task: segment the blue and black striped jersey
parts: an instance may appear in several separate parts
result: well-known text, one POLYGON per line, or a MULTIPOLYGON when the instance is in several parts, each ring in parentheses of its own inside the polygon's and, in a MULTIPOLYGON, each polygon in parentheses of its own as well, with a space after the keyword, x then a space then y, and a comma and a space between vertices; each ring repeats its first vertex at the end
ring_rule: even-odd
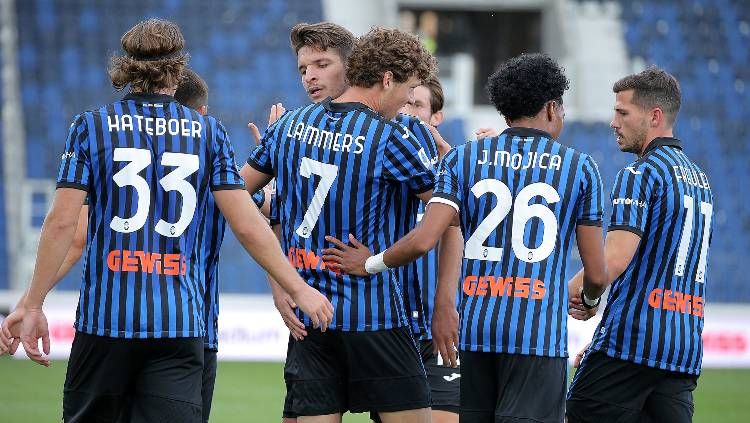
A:
MULTIPOLYGON (((437 253, 435 249, 413 262, 396 269, 396 273, 401 284, 404 296, 404 303, 413 333, 418 337, 427 339, 431 338, 430 328, 437 277, 437 253)), ((396 239, 400 239, 416 226, 424 212, 424 205, 422 201, 407 189, 400 189, 399 198, 397 202, 401 207, 396 210, 396 239)), ((438 163, 438 153, 436 144, 432 135, 427 127, 417 118, 400 113, 394 120, 401 125, 417 139, 424 150, 432 168, 438 163)))
POLYGON ((700 374, 702 355, 702 335, 707 276, 707 261, 712 232, 713 197, 707 175, 683 153, 680 140, 672 138, 656 138, 649 145, 641 158, 618 173, 612 192, 613 212, 608 230, 626 230, 641 235, 641 241, 628 267, 612 284, 602 319, 594 335, 591 349, 603 351, 609 356, 667 370, 695 374, 700 374))
POLYGON ((203 337, 205 333, 204 298, 205 290, 205 249, 200 245, 199 234, 204 233, 206 220, 201 218, 213 190, 244 189, 226 131, 213 117, 204 117, 164 95, 129 94, 121 101, 78 115, 71 126, 57 179, 57 186, 81 189, 88 192, 89 204, 88 247, 84 255, 84 267, 76 323, 76 330, 95 335, 130 338, 171 337, 203 337))
POLYGON ((456 147, 445 156, 439 166, 435 190, 431 201, 451 205, 459 211, 460 223, 466 241, 461 278, 461 303, 460 346, 462 350, 560 357, 567 356, 567 316, 568 286, 565 278, 567 261, 576 225, 601 225, 603 204, 601 194, 601 179, 595 162, 588 156, 550 139, 550 135, 538 130, 523 128, 509 128, 498 137, 487 138, 456 147))
MULTIPOLYGON (((386 120, 361 103, 336 103, 327 100, 286 113, 267 130, 262 144, 251 153, 247 163, 260 171, 276 177, 276 193, 283 248, 293 266, 297 268, 302 278, 329 298, 335 308, 332 328, 347 331, 374 331, 407 325, 400 288, 394 271, 366 277, 338 274, 321 259, 321 250, 331 245, 323 237, 330 235, 345 240, 352 234, 375 251, 383 250, 396 241, 395 219, 399 187, 403 186, 415 193, 430 191, 434 184, 434 173, 422 159, 426 154, 418 142, 398 124, 386 120)), ((310 324, 309 319, 303 315, 306 324, 310 324)))
MULTIPOLYGON (((199 236, 199 243, 205 250, 202 256, 206 259, 205 270, 205 281, 206 289, 204 297, 204 306, 206 334, 204 338, 204 344, 205 348, 217 351, 218 345, 219 286, 219 254, 226 228, 226 221, 212 196, 209 196, 208 203, 203 218, 204 231, 199 236)), ((265 202, 264 191, 260 190, 252 195, 252 200, 259 209, 265 202)))

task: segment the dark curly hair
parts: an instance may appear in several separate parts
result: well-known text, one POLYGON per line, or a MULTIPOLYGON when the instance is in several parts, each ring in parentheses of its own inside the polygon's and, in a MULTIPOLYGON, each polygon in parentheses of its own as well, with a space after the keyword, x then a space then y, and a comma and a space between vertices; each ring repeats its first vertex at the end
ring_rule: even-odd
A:
POLYGON ((161 89, 177 87, 181 79, 189 57, 182 51, 185 41, 178 26, 170 21, 159 19, 151 19, 138 23, 124 34, 121 39, 121 45, 125 55, 112 57, 109 69, 109 73, 113 86, 117 89, 122 89, 129 85, 132 91, 137 92, 153 93, 161 89))
POLYGON ((350 85, 369 88, 381 81, 386 71, 391 71, 396 82, 403 83, 414 75, 421 81, 426 81, 436 73, 437 65, 436 59, 428 52, 416 36, 397 29, 376 27, 357 40, 347 63, 346 77, 350 85))
POLYGON ((533 53, 535 54, 523 54, 503 62, 489 78, 486 88, 490 99, 496 109, 510 121, 523 117, 533 117, 540 111, 546 102, 554 100, 562 104, 562 95, 569 87, 569 82, 564 73, 564 69, 559 66, 552 58, 545 54, 533 53))
POLYGON ((199 75, 189 68, 185 68, 183 78, 174 94, 175 100, 184 105, 196 110, 207 104, 208 100, 208 87, 206 82, 199 75))

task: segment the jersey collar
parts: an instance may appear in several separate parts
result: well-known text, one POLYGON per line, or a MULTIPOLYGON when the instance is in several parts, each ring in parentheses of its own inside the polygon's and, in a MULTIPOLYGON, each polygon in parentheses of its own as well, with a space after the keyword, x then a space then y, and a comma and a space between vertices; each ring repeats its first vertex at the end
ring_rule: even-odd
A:
POLYGON ((534 137, 538 137, 545 138, 551 140, 552 138, 551 134, 541 130, 533 128, 519 127, 509 127, 503 131, 501 135, 506 135, 510 137, 519 137, 523 138, 534 137))
POLYGON ((137 102, 150 103, 165 103, 172 102, 176 101, 174 97, 169 95, 149 93, 131 93, 126 94, 123 100, 132 100, 137 102))
POLYGON ((649 145, 648 145, 643 154, 644 156, 651 151, 659 147, 665 146, 679 148, 677 149, 682 149, 681 140, 671 137, 658 137, 653 139, 649 145))
POLYGON ((321 103, 326 110, 330 112, 339 113, 346 113, 351 111, 360 110, 370 109, 362 103, 358 102, 340 102, 333 103, 331 96, 321 101, 321 103))

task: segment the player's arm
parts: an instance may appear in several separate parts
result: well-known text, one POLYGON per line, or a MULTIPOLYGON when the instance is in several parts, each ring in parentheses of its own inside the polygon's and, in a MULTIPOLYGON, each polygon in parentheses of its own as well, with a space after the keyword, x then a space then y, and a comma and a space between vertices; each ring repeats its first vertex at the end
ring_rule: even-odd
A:
MULTIPOLYGON (((631 231, 623 230, 612 230, 607 233, 604 249, 604 260, 606 264, 606 283, 602 291, 626 270, 635 254, 640 243, 641 238, 638 234, 631 231)), ((591 312, 584 307, 580 298, 571 298, 570 311, 571 316, 581 320, 585 320, 591 317, 591 312)), ((569 289, 576 290, 571 292, 577 292, 585 286, 585 279, 589 270, 586 266, 584 261, 584 267, 573 277, 569 283, 569 289)))
MULTIPOLYGON (((307 334, 304 324, 297 316, 294 311, 297 306, 290 295, 268 274, 267 279, 272 292, 274 304, 281 316, 283 321, 290 331, 291 335, 297 340, 302 340, 307 334)), ((281 240, 281 228, 280 224, 275 224, 271 227, 274 234, 279 241, 281 240)))
POLYGON ((20 338, 26 353, 33 361, 48 367, 49 361, 42 353, 49 354, 50 343, 48 327, 42 308, 46 296, 59 280, 57 274, 71 245, 86 192, 75 188, 58 188, 55 193, 52 206, 43 224, 37 251, 37 257, 30 285, 18 308, 3 322, 3 337, 7 339, 13 337, 20 338), (41 337, 42 343, 42 351, 39 350, 38 342, 41 337))
POLYGON ((434 248, 448 227, 455 221, 457 212, 454 207, 440 203, 429 203, 422 220, 415 228, 385 251, 373 256, 369 249, 350 234, 349 238, 350 246, 331 236, 326 236, 326 240, 332 243, 335 247, 322 250, 323 259, 328 262, 336 263, 342 272, 354 275, 365 276, 381 272, 388 269, 405 265, 422 256, 434 248))
POLYGON ((443 361, 452 367, 457 367, 458 363, 457 355, 459 318, 456 306, 456 296, 462 261, 464 241, 459 227, 452 226, 447 228, 438 246, 438 275, 431 329, 435 350, 443 357, 443 361))
POLYGON ((268 225, 257 209, 254 204, 250 205, 251 200, 249 194, 241 189, 214 191, 214 198, 238 240, 253 258, 291 295, 295 302, 312 320, 314 325, 325 330, 332 320, 333 308, 329 301, 319 292, 305 283, 291 266, 281 250, 279 243, 268 225))
POLYGON ((71 245, 56 276, 55 283, 59 282, 81 258, 82 254, 86 247, 88 223, 88 205, 84 204, 81 209, 79 215, 76 228, 71 245))
POLYGON ((245 187, 248 193, 252 194, 263 188, 271 181, 272 177, 271 175, 264 173, 258 170, 246 163, 240 171, 240 175, 244 181, 245 187))

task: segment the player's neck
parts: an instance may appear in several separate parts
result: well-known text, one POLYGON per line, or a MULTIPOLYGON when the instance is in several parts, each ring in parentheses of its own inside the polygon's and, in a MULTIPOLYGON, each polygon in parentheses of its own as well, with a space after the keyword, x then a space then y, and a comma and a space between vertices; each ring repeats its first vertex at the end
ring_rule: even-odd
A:
POLYGON ((142 91, 131 89, 131 93, 136 94, 159 94, 163 95, 174 96, 174 95, 176 91, 176 87, 172 88, 163 88, 149 93, 145 93, 142 91))
POLYGON ((648 146, 652 143, 654 139, 659 138, 672 138, 674 137, 672 128, 660 128, 655 130, 647 132, 646 141, 644 143, 638 156, 642 157, 645 152, 648 148, 648 146))
POLYGON ((355 86, 346 89, 343 94, 334 100, 337 103, 358 102, 363 104, 373 110, 378 111, 377 105, 379 104, 378 99, 379 95, 374 88, 353 87, 355 86))
POLYGON ((536 116, 532 118, 524 117, 511 121, 506 121, 509 127, 514 128, 527 128, 539 130, 547 133, 551 133, 551 129, 547 123, 541 116, 536 116))

